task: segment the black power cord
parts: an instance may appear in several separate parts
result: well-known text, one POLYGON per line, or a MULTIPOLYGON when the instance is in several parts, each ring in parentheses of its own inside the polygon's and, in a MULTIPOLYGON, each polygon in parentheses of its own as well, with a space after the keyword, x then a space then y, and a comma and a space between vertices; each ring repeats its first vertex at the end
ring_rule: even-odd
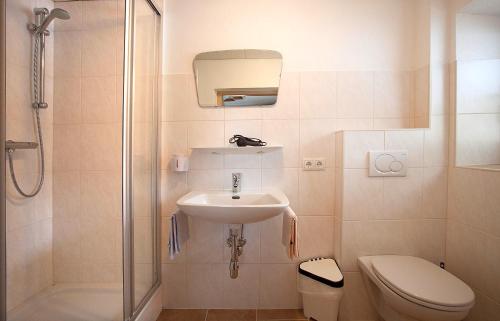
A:
POLYGON ((235 135, 229 139, 229 143, 233 144, 236 143, 238 147, 253 146, 266 146, 268 142, 265 142, 259 139, 255 138, 251 138, 240 135, 235 135))

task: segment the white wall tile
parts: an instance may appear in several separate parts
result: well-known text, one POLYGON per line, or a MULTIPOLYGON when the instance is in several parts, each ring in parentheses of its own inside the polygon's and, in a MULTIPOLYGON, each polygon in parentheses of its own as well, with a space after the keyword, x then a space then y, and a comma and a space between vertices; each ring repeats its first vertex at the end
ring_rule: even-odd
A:
POLYGON ((448 146, 449 116, 433 116, 431 119, 431 129, 424 131, 424 166, 448 166, 448 146))
POLYGON ((229 270, 226 268, 226 275, 224 275, 223 286, 223 307, 230 309, 254 309, 258 307, 259 299, 259 282, 255 281, 259 279, 260 270, 261 266, 258 264, 240 264, 238 278, 234 279, 229 277, 229 270))
POLYGON ((163 308, 189 308, 187 297, 187 289, 186 264, 162 264, 162 304, 163 308))
POLYGON ((378 217, 383 210, 383 202, 384 188, 383 178, 377 177, 368 177, 367 169, 345 169, 343 172, 343 178, 344 184, 338 188, 344 189, 342 193, 343 197, 342 201, 343 205, 342 210, 343 220, 358 220, 378 217))
POLYGON ((353 131, 344 133, 344 143, 343 160, 344 168, 368 168, 368 152, 371 150, 384 150, 384 131, 353 131))
POLYGON ((66 172, 60 171, 62 172, 55 172, 54 175, 53 192, 54 213, 54 217, 71 218, 79 217, 81 210, 81 196, 80 189, 81 191, 80 172, 78 171, 70 171, 66 172))
POLYGON ((457 113, 500 113, 499 99, 500 77, 500 59, 488 59, 485 60, 461 61, 457 63, 457 113))
POLYGON ((262 124, 262 136, 264 141, 267 141, 268 145, 283 145, 283 149, 281 150, 264 154, 262 158, 262 167, 265 168, 288 167, 298 167, 299 159, 299 120, 264 120, 262 124))
POLYGON ((312 120, 300 120, 300 155, 301 161, 303 158, 320 157, 325 158, 326 166, 329 167, 334 167, 334 163, 335 141, 334 137, 335 129, 335 124, 334 120, 322 119, 316 119, 312 120))
POLYGON ((53 167, 54 170, 79 170, 82 156, 81 157, 82 152, 80 148, 81 134, 81 125, 56 125, 54 128, 54 148, 53 152, 54 156, 53 167))
POLYGON ((334 118, 336 114, 337 86, 336 77, 336 72, 302 72, 300 75, 300 117, 304 119, 313 118, 334 118))
POLYGON ((77 77, 68 77, 64 78, 56 76, 54 90, 54 124, 76 124, 81 122, 82 113, 81 108, 81 78, 77 77))
POLYGON ((225 241, 223 231, 223 225, 195 218, 189 218, 189 226, 190 236, 187 245, 187 254, 188 252, 187 261, 190 263, 223 263, 223 256, 225 241))
POLYGON ((456 134, 456 159, 457 165, 469 165, 496 164, 500 163, 500 113, 496 114, 461 114, 457 115, 456 134))
POLYGON ((183 122, 161 122, 161 168, 165 170, 165 169, 169 169, 171 158, 173 154, 182 154, 187 155, 188 151, 188 130, 187 123, 183 122))
POLYGON ((221 147, 225 146, 224 133, 224 122, 220 121, 199 121, 188 123, 188 147, 221 147))
POLYGON ((84 170, 115 170, 117 165, 121 164, 121 124, 84 124, 81 128, 81 167, 84 170))
POLYGON ((121 106, 116 106, 117 98, 116 99, 117 94, 116 90, 117 88, 115 75, 111 76, 105 77, 90 77, 82 78, 82 111, 83 121, 87 123, 96 123, 117 122, 121 121, 121 106))
POLYGON ((112 76, 116 74, 116 66, 115 62, 116 58, 116 47, 114 46, 116 34, 116 31, 113 24, 112 28, 90 29, 80 33, 82 48, 81 59, 82 63, 81 67, 83 76, 112 76))
POLYGON ((261 266, 260 277, 259 308, 264 309, 268 308, 279 309, 292 309, 300 307, 300 301, 299 294, 297 290, 297 268, 295 264, 268 264, 261 266))
POLYGON ((410 118, 374 118, 373 121, 373 129, 395 129, 410 128, 412 127, 410 118))
POLYGON ((224 305, 223 295, 224 291, 224 280, 227 276, 227 264, 190 264, 186 266, 187 288, 187 298, 190 308, 198 309, 203 308, 222 308, 224 305))
POLYGON ((299 253, 302 260, 318 257, 329 257, 333 256, 334 248, 334 220, 332 216, 301 216, 299 220, 299 253))
POLYGON ((407 150, 408 152, 407 167, 422 167, 423 163, 424 139, 424 131, 420 130, 396 130, 392 131, 385 131, 385 150, 407 150))
POLYGON ((299 195, 300 209, 299 211, 300 215, 333 215, 334 207, 335 183, 334 172, 334 168, 327 168, 323 171, 301 171, 299 174, 299 195))
POLYGON ((82 55, 81 51, 82 47, 81 35, 81 31, 67 31, 63 32, 57 32, 57 37, 55 38, 54 49, 54 73, 56 77, 79 77, 82 73, 82 55))
POLYGON ((337 72, 337 93, 338 97, 337 104, 337 117, 342 118, 369 118, 373 117, 374 80, 374 76, 372 72, 337 72))
POLYGON ((188 187, 193 190, 205 189, 216 190, 222 190, 224 185, 224 172, 221 170, 190 170, 187 177, 188 187))
POLYGON ((447 167, 428 167, 424 168, 423 187, 423 216, 426 218, 445 218, 447 210, 447 186, 448 182, 447 177, 447 167))
POLYGON ((262 169, 262 189, 271 188, 277 188, 281 190, 287 197, 290 203, 291 208, 298 213, 299 211, 299 173, 300 169, 294 168, 279 168, 275 169, 262 169))
POLYGON ((374 116, 383 118, 385 117, 408 118, 410 115, 410 93, 411 89, 410 76, 409 72, 374 72, 374 116))
POLYGON ((360 272, 343 272, 345 283, 343 300, 341 301, 341 305, 339 315, 340 320, 346 321, 363 320, 369 320, 373 321, 379 319, 378 315, 373 306, 368 296, 362 276, 360 272))
POLYGON ((177 206, 176 205, 177 200, 188 192, 189 190, 186 173, 169 172, 161 170, 161 210, 162 216, 168 216, 172 214, 175 210, 177 206))
POLYGON ((431 104, 430 108, 431 112, 431 115, 448 115, 450 106, 450 68, 449 64, 443 64, 441 65, 433 66, 431 70, 431 80, 432 84, 431 97, 431 104))
POLYGON ((422 192, 423 172, 423 168, 408 168, 407 175, 406 177, 384 177, 383 180, 384 202, 383 211, 379 213, 378 218, 389 219, 413 219, 422 217, 422 192))

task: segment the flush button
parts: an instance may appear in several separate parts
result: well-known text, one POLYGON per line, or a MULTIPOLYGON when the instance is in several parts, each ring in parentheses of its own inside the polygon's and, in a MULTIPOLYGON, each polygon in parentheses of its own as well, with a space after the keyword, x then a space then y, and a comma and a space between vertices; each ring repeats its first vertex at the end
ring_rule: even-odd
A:
POLYGON ((369 151, 369 176, 406 176, 407 168, 406 164, 407 160, 407 150, 389 150, 385 151, 369 151))
POLYGON ((391 165, 395 160, 393 156, 389 154, 381 154, 376 158, 375 162, 375 166, 376 170, 382 173, 387 173, 391 171, 391 165))
POLYGON ((398 172, 403 168, 403 164, 399 161, 395 161, 397 160, 393 161, 392 161, 390 165, 390 171, 394 172, 398 172))

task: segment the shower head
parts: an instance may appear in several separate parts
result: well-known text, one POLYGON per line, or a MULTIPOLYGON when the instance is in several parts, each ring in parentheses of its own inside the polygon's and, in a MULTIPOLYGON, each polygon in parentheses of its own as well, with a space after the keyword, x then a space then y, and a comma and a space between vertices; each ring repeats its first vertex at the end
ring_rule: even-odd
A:
POLYGON ((59 8, 55 8, 50 11, 50 12, 44 19, 40 25, 37 29, 37 33, 40 33, 44 32, 52 21, 53 20, 57 18, 58 19, 66 20, 70 19, 70 15, 66 10, 59 8))

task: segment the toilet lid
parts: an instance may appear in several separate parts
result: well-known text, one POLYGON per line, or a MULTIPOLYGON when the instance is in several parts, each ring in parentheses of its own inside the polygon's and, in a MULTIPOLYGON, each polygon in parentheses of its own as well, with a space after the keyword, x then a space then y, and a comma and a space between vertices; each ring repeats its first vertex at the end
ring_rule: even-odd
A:
POLYGON ((417 257, 405 256, 388 255, 374 257, 372 261, 373 270, 379 279, 391 289, 402 296, 412 301, 425 305, 452 307, 464 307, 471 306, 474 302, 474 294, 470 287, 452 274, 425 260, 417 257))

